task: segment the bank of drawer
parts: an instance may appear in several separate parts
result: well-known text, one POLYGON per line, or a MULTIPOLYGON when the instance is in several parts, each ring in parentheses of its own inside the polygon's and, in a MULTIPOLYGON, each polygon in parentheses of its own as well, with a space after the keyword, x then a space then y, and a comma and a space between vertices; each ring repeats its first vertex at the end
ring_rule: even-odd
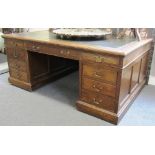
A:
POLYGON ((91 78, 103 80, 103 82, 107 82, 115 85, 117 80, 117 71, 113 70, 108 70, 110 69, 101 68, 99 65, 98 67, 93 65, 91 65, 83 64, 83 75, 86 76, 93 77, 91 78))
POLYGON ((100 64, 105 63, 115 65, 119 65, 119 57, 112 56, 106 55, 100 55, 94 54, 96 55, 92 54, 84 53, 82 55, 82 60, 87 61, 93 62, 94 64, 94 62, 97 63, 102 63, 100 64))
POLYGON ((96 80, 89 79, 87 78, 83 78, 82 81, 82 88, 86 90, 92 91, 97 93, 101 93, 101 94, 110 96, 115 98, 116 91, 116 87, 112 85, 96 81, 96 80))
POLYGON ((26 51, 22 49, 14 48, 8 48, 6 49, 8 58, 12 59, 16 59, 25 61, 26 59, 26 51))
POLYGON ((95 93, 90 92, 88 91, 82 90, 82 95, 81 100, 82 100, 87 103, 91 104, 97 107, 104 108, 102 109, 108 110, 114 112, 115 110, 115 99, 114 99, 110 97, 95 93))
POLYGON ((26 72, 26 62, 13 59, 9 59, 8 61, 10 69, 11 68, 12 68, 22 71, 26 72))
POLYGON ((10 76, 13 78, 17 79, 21 81, 27 82, 28 80, 27 73, 25 72, 23 72, 13 68, 9 68, 10 76))

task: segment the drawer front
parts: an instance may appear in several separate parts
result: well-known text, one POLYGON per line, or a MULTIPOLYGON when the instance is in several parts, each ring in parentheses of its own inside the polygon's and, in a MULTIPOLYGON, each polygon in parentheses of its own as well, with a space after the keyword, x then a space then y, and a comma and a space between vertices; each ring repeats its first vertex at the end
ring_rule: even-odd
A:
POLYGON ((29 42, 25 44, 27 45, 26 46, 28 50, 33 51, 39 52, 44 51, 45 55, 46 54, 62 57, 67 58, 78 60, 79 60, 79 59, 80 54, 79 51, 74 50, 70 49, 68 49, 57 47, 52 47, 48 45, 43 45, 38 43, 29 42))
POLYGON ((26 59, 26 51, 22 49, 12 48, 7 48, 7 54, 8 58, 12 59, 16 59, 25 61, 26 59))
POLYGON ((15 47, 20 48, 24 48, 24 42, 22 41, 15 41, 14 45, 15 43, 15 47))
POLYGON ((100 64, 105 63, 115 65, 119 65, 119 57, 110 56, 106 55, 96 55, 83 53, 82 56, 82 60, 86 61, 84 60, 92 62, 94 63, 94 62, 98 63, 102 63, 100 64))
POLYGON ((24 42, 19 40, 15 40, 7 39, 5 41, 5 46, 8 47, 13 47, 11 48, 15 47, 20 48, 24 48, 24 42))
POLYGON ((83 101, 93 105, 97 107, 102 108, 106 110, 108 110, 114 112, 115 110, 115 99, 112 98, 107 96, 101 95, 94 93, 88 92, 90 91, 84 91, 83 89, 82 94, 81 100, 83 100, 83 101))
POLYGON ((27 82, 28 80, 27 73, 23 72, 13 68, 11 68, 9 69, 10 75, 11 77, 22 81, 27 82))
POLYGON ((27 71, 26 68, 26 63, 25 62, 14 59, 9 59, 8 61, 10 69, 11 68, 12 68, 22 71, 26 72, 27 71))
POLYGON ((44 46, 42 44, 31 42, 27 42, 26 45, 27 50, 39 52, 42 51, 44 51, 44 46))
POLYGON ((93 80, 87 78, 83 78, 82 83, 82 88, 86 89, 87 90, 94 91, 92 92, 100 93, 104 95, 109 95, 107 96, 115 97, 116 91, 116 87, 112 85, 104 83, 103 83, 93 80))
POLYGON ((88 76, 93 78, 103 80, 105 82, 107 82, 115 85, 117 80, 117 71, 105 69, 106 68, 98 68, 101 66, 97 67, 92 65, 88 65, 84 64, 83 67, 83 74, 84 76, 88 76))
POLYGON ((67 58, 78 60, 79 60, 80 53, 78 53, 80 52, 75 50, 69 49, 59 49, 59 52, 60 56, 67 58))
POLYGON ((44 51, 49 54, 56 56, 67 58, 74 59, 75 60, 79 60, 80 58, 80 52, 75 50, 70 49, 60 48, 47 46, 45 48, 44 46, 44 51))

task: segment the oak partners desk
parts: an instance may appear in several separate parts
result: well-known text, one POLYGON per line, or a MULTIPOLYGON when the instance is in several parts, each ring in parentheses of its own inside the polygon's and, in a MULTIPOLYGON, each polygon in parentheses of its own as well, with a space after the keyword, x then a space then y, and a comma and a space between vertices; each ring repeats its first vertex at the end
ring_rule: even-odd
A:
POLYGON ((10 76, 9 79, 10 83, 16 86, 30 91, 42 85, 43 84, 61 77, 75 70, 79 65, 79 98, 77 102, 77 109, 89 114, 100 118, 112 123, 117 124, 125 113, 137 95, 147 82, 149 72, 148 65, 150 56, 153 52, 153 48, 152 39, 143 40, 138 42, 138 41, 131 39, 116 39, 92 41, 73 41, 57 39, 55 35, 48 31, 40 31, 36 32, 31 32, 27 33, 3 35, 5 42, 9 67, 10 76))

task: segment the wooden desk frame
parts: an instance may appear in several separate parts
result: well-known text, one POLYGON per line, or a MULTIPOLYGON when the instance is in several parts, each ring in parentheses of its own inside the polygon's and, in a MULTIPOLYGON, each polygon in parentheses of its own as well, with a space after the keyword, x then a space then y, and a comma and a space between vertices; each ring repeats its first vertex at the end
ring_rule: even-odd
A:
POLYGON ((9 79, 10 83, 16 86, 30 91, 52 80, 54 80, 67 74, 77 69, 77 64, 74 60, 79 60, 79 98, 77 102, 77 109, 94 116, 98 117, 114 124, 118 123, 126 112, 136 97, 147 82, 147 78, 149 54, 153 51, 152 39, 148 39, 143 41, 130 43, 119 48, 99 48, 92 46, 74 43, 74 42, 48 39, 48 41, 43 39, 41 40, 34 39, 30 37, 26 37, 21 35, 4 35, 9 67, 10 75, 9 79), (66 60, 70 59, 70 61, 66 60))

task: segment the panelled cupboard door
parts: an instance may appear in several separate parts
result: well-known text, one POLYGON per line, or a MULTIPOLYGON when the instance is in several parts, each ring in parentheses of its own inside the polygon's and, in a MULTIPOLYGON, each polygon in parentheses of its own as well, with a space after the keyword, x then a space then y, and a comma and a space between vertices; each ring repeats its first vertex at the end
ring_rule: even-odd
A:
POLYGON ((141 60, 140 59, 137 63, 132 66, 132 72, 131 81, 131 85, 130 92, 132 92, 134 88, 135 88, 139 81, 139 77, 140 69, 141 60))
POLYGON ((148 54, 146 54, 141 60, 141 68, 140 72, 139 83, 140 83, 145 79, 147 71, 147 60, 148 54))
POLYGON ((121 83, 120 88, 120 92, 119 101, 121 105, 121 101, 122 103, 123 101, 126 97, 128 97, 130 90, 130 86, 131 74, 132 72, 131 67, 129 67, 125 68, 122 72, 121 83))

